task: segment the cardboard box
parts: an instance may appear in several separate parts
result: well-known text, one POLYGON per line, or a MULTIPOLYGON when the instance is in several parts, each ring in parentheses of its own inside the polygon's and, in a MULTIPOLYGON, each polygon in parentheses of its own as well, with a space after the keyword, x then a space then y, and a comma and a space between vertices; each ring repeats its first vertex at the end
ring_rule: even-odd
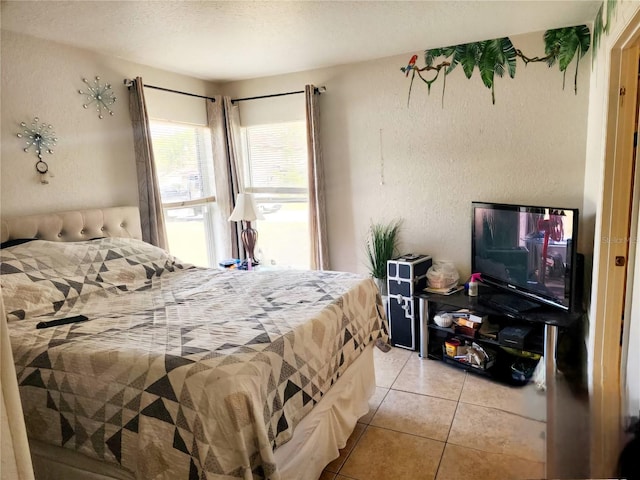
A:
POLYGON ((470 314, 469 316, 469 320, 476 323, 480 323, 480 324, 487 320, 488 317, 485 315, 480 315, 470 314))
POLYGON ((468 319, 462 318, 458 318, 454 321, 460 326, 467 327, 472 329, 479 328, 479 324, 468 319))

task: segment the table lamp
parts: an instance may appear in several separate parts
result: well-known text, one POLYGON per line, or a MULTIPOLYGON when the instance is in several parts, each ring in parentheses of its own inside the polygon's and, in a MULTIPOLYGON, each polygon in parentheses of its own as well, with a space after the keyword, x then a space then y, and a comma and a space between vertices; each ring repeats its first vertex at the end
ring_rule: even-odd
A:
POLYGON ((244 221, 246 226, 241 233, 241 237, 247 256, 247 260, 251 260, 252 265, 256 265, 260 262, 254 258, 254 251, 258 236, 258 231, 251 227, 251 221, 264 219, 257 207, 253 195, 249 193, 240 193, 237 197, 235 207, 228 221, 244 221))

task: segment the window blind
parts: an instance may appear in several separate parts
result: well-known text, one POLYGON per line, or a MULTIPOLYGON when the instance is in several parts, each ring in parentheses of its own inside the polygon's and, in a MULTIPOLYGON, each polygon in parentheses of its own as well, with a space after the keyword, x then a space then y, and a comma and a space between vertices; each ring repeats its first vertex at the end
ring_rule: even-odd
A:
POLYGON ((304 121, 287 123, 252 126, 245 129, 248 163, 246 170, 246 185, 255 188, 307 188, 308 178, 306 134, 304 121))

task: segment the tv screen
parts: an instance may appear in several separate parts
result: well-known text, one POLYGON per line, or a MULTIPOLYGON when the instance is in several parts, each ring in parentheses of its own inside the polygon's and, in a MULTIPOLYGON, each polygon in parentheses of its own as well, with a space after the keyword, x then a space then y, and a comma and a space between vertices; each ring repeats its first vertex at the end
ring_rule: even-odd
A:
POLYGON ((578 225, 578 209, 472 202, 472 273, 480 272, 484 282, 534 300, 566 310, 572 310, 576 307, 574 297, 576 286, 576 252, 578 225))

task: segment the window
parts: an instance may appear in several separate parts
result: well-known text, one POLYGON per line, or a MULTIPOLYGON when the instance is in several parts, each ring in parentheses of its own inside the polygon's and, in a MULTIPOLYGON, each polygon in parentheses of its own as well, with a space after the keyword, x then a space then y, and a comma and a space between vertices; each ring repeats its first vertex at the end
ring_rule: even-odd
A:
POLYGON ((273 124, 249 126, 242 129, 245 165, 244 172, 244 185, 247 192, 253 193, 264 220, 258 221, 257 229, 259 233, 256 253, 262 264, 290 266, 298 268, 310 268, 309 204, 308 197, 308 168, 305 121, 273 124))
POLYGON ((215 266, 216 262, 213 235, 213 212, 216 207, 211 140, 210 130, 205 126, 157 121, 150 121, 150 127, 161 198, 163 205, 170 252, 182 261, 201 266, 215 266))

